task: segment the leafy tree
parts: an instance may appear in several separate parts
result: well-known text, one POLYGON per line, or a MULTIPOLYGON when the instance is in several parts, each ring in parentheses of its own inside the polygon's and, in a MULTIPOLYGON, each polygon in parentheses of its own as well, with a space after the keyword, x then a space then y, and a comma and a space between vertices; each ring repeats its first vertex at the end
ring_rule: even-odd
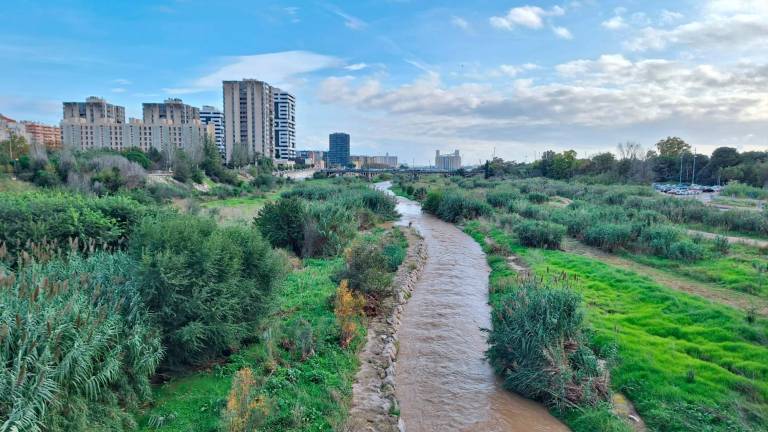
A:
POLYGON ((667 138, 660 140, 656 145, 660 156, 665 157, 679 157, 683 153, 690 152, 691 146, 679 137, 667 137, 667 138))
POLYGON ((11 135, 9 139, 0 142, 0 160, 8 162, 16 160, 25 155, 29 154, 30 147, 26 140, 23 136, 11 135))
POLYGON ((137 163, 143 167, 141 168, 147 169, 151 166, 151 161, 149 157, 141 149, 137 148, 132 148, 123 152, 124 157, 130 161, 137 163))
POLYGON ((173 165, 173 178, 180 182, 185 183, 190 180, 193 174, 193 167, 192 163, 189 158, 183 150, 179 149, 174 152, 173 165))

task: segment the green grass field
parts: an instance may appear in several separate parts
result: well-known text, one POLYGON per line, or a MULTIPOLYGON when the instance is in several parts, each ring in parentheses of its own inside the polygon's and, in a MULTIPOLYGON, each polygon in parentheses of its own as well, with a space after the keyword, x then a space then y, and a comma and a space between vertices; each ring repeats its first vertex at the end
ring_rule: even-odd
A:
POLYGON ((357 350, 365 338, 362 326, 354 343, 347 349, 340 348, 338 342, 338 329, 333 311, 333 298, 336 286, 330 278, 341 263, 340 259, 330 260, 306 260, 304 268, 289 275, 276 296, 273 311, 260 329, 253 329, 259 341, 231 357, 226 365, 214 367, 210 370, 174 380, 156 389, 154 406, 146 412, 141 421, 142 430, 177 432, 218 430, 220 414, 225 405, 233 373, 243 367, 251 367, 268 402, 268 412, 260 431, 326 431, 339 427, 345 420, 354 376, 358 367, 357 350), (303 361, 290 344, 296 341, 292 331, 300 325, 304 328, 311 328, 315 354, 303 361), (150 419, 166 418, 166 425, 159 428, 149 427, 150 419))
MULTIPOLYGON (((529 249, 519 246, 513 236, 494 228, 489 235, 498 243, 507 245, 528 263, 537 275, 566 273, 576 281, 575 285, 584 298, 589 322, 594 332, 593 339, 598 346, 617 345, 620 362, 612 372, 612 387, 629 397, 652 431, 763 431, 768 427, 768 322, 764 320, 750 323, 743 312, 663 287, 636 273, 612 267, 597 260, 560 251, 529 249)), ((589 430, 595 425, 582 427, 580 422, 590 425, 584 415, 576 413, 565 417, 574 430, 589 430)), ((484 236, 477 221, 467 224, 467 232, 480 240, 484 236)))

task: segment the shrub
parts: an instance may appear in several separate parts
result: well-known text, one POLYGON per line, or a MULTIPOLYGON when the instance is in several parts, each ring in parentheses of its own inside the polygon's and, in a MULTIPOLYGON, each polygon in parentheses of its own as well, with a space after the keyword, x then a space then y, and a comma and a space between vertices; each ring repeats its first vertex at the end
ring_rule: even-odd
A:
POLYGON ((653 254, 660 256, 669 256, 671 245, 678 241, 681 235, 681 233, 679 229, 673 226, 667 225, 652 225, 641 234, 641 242, 651 250, 653 254))
POLYGON ((512 202, 516 200, 520 199, 521 195, 517 192, 512 190, 491 190, 486 195, 486 201, 492 206, 498 208, 503 208, 508 206, 512 202))
POLYGON ((135 422, 129 413, 151 397, 149 378, 153 374, 163 355, 159 339, 139 295, 138 283, 134 277, 136 264, 123 253, 113 255, 98 253, 86 259, 76 256, 42 265, 34 263, 21 269, 15 274, 9 274, 0 267, 0 358, 0 416, 3 420, 2 429, 10 431, 79 430, 134 430, 135 422))
POLYGON ((540 279, 526 279, 510 289, 510 294, 502 300, 502 306, 493 309, 492 326, 488 339, 489 348, 485 353, 496 371, 503 377, 505 387, 529 398, 541 401, 552 408, 565 409, 581 406, 593 406, 608 399, 610 390, 607 370, 601 366, 598 358, 588 344, 584 331, 584 316, 581 297, 568 287, 542 283, 540 279))
POLYGON ((254 222, 266 240, 274 247, 286 248, 298 256, 302 255, 302 249, 304 245, 304 233, 307 216, 304 203, 296 197, 286 198, 267 203, 260 211, 254 222))
POLYGON ((727 255, 730 251, 731 245, 727 237, 723 236, 716 236, 713 242, 713 246, 715 251, 723 255, 727 255))
POLYGON ((524 221, 517 225, 515 231, 520 241, 524 246, 535 247, 539 247, 551 249, 559 249, 563 237, 565 233, 565 228, 561 225, 549 222, 541 221, 524 221))
POLYGON ((435 215, 441 219, 449 222, 454 223, 469 219, 474 219, 481 216, 489 215, 491 212, 491 207, 486 203, 463 192, 453 189, 442 191, 430 191, 427 196, 423 206, 424 210, 435 215))
POLYGON ((348 280, 348 286, 353 292, 361 294, 372 301, 368 302, 376 305, 384 298, 392 294, 390 267, 388 260, 384 253, 381 245, 368 239, 362 239, 355 242, 345 253, 346 266, 336 279, 348 280))
POLYGON ((189 215, 172 215, 146 217, 139 225, 130 241, 130 251, 140 262, 141 294, 162 331, 170 365, 198 363, 219 356, 227 350, 236 349, 243 338, 249 334, 261 317, 269 297, 284 271, 284 264, 281 258, 273 252, 256 230, 242 227, 220 228, 210 219, 189 215))
POLYGON ((537 192, 532 192, 527 195, 528 202, 529 201, 535 204, 541 204, 547 202, 550 198, 545 194, 537 192))
POLYGON ((97 248, 113 248, 121 246, 137 221, 149 210, 132 199, 124 197, 114 197, 98 198, 55 192, 31 192, 18 194, 12 193, 0 193, 0 244, 5 243, 9 253, 9 258, 12 262, 23 249, 31 250, 32 244, 49 243, 55 248, 65 248, 71 240, 77 240, 76 246, 82 250, 91 250, 97 248))
POLYGON ((256 379, 252 370, 246 367, 240 370, 234 375, 223 416, 224 430, 231 432, 247 432, 257 430, 263 423, 270 411, 266 398, 258 393, 259 384, 256 379))
POLYGON ((705 252, 702 246, 689 240, 676 241, 670 245, 667 257, 676 260, 690 262, 697 261, 703 258, 705 252))
POLYGON ((343 348, 347 348, 354 338, 358 331, 358 327, 357 323, 362 314, 362 310, 364 303, 363 299, 352 292, 348 287, 348 281, 342 280, 339 284, 336 294, 335 301, 334 312, 340 331, 339 343, 343 348))
POLYGON ((308 216, 304 228, 304 242, 302 250, 302 257, 326 257, 339 255, 356 234, 357 228, 355 214, 342 204, 330 202, 321 202, 308 205, 308 216))
POLYGON ((609 251, 613 251, 617 249, 626 247, 632 239, 632 230, 630 226, 626 224, 608 224, 599 222, 586 229, 584 233, 584 242, 589 245, 598 247, 609 251))

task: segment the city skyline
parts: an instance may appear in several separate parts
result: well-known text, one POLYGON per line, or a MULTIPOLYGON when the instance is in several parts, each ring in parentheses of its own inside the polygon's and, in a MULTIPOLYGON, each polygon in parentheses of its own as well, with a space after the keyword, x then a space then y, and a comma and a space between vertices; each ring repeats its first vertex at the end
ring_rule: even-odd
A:
POLYGON ((429 161, 435 148, 458 148, 469 164, 496 154, 506 159, 529 160, 546 150, 576 149, 580 155, 615 149, 617 142, 636 141, 647 148, 667 135, 679 135, 705 153, 723 145, 743 150, 765 148, 768 143, 768 65, 768 5, 761 0, 651 1, 549 1, 523 2, 481 1, 468 5, 449 5, 437 1, 403 2, 268 3, 257 7, 245 2, 227 2, 226 7, 212 8, 197 0, 106 4, 74 0, 65 3, 41 2, 4 5, 9 15, 26 16, 26 20, 9 21, 1 31, 0 58, 6 66, 0 89, 0 112, 12 118, 58 124, 61 102, 97 95, 128 108, 127 117, 140 117, 141 102, 177 97, 194 106, 210 105, 223 110, 220 87, 223 80, 260 79, 292 93, 301 103, 297 113, 296 148, 322 148, 331 130, 345 130, 356 137, 357 152, 372 154, 393 153, 405 160, 429 161), (210 28, 217 28, 217 38, 210 38, 210 28))

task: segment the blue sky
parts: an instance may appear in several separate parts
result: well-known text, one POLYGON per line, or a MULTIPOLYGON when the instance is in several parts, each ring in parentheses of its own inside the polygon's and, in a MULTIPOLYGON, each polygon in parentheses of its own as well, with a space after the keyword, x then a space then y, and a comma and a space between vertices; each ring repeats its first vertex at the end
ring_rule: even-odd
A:
POLYGON ((0 112, 14 118, 57 123, 61 115, 61 102, 96 95, 125 106, 129 115, 139 117, 142 103, 180 96, 188 104, 221 106, 221 79, 260 78, 297 94, 298 148, 326 148, 328 132, 345 131, 352 135, 352 153, 393 153, 408 161, 425 162, 438 150, 460 149, 469 163, 497 154, 507 159, 530 160, 546 149, 575 149, 582 155, 614 149, 618 142, 636 141, 647 147, 666 135, 680 135, 704 152, 725 144, 743 149, 768 148, 768 2, 762 0, 618 1, 477 1, 467 2, 418 0, 298 1, 16 1, 3 5, 5 19, 0 31, 0 112))

